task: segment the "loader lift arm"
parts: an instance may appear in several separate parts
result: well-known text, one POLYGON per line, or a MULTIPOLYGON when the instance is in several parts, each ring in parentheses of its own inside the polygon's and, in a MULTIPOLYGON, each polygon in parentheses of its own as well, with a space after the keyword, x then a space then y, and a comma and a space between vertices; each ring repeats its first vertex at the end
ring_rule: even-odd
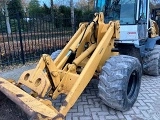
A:
POLYGON ((111 51, 114 46, 114 39, 119 39, 119 30, 120 26, 118 21, 111 21, 107 24, 104 23, 104 18, 103 13, 96 13, 94 18, 92 22, 88 23, 82 23, 79 28, 75 34, 61 52, 57 58, 53 61, 49 55, 43 54, 36 68, 32 70, 26 71, 22 74, 16 86, 1 78, 0 81, 0 90, 7 96, 21 107, 28 115, 32 117, 36 117, 39 119, 45 118, 48 119, 63 119, 67 113, 74 104, 96 72, 99 72, 106 59, 115 54, 111 51), (53 99, 55 99, 61 94, 65 94, 66 96, 59 110, 56 110, 52 105, 51 101, 43 99, 49 96, 53 99), (18 88, 24 85, 32 90, 32 94, 30 95, 18 88), (75 59, 69 63, 68 62, 69 57, 74 53, 75 55, 75 59), (98 37, 95 39, 93 35, 98 37))

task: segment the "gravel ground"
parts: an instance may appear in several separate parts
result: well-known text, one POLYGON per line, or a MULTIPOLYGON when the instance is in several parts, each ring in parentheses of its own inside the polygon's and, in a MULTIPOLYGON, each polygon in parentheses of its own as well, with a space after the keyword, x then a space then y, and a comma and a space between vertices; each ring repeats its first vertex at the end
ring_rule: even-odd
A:
MULTIPOLYGON (((27 115, 22 111, 21 110, 18 106, 9 99, 6 97, 1 93, 0 94, 0 120, 28 120, 27 115), (4 98, 5 99, 1 100, 2 96, 2 94, 4 98)), ((4 70, 2 71, 1 69, 0 73, 0 77, 2 77, 6 79, 11 79, 12 77, 12 79, 17 81, 22 73, 26 70, 35 68, 36 64, 37 63, 27 63, 26 65, 10 66, 9 66, 4 70)))

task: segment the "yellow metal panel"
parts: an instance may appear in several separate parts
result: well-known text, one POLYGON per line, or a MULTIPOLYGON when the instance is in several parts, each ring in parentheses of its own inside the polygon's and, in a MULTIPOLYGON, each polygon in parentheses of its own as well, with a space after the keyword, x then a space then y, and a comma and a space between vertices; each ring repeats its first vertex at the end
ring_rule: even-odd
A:
POLYGON ((34 74, 35 69, 33 69, 31 70, 25 71, 21 76, 18 82, 28 87, 38 93, 39 96, 44 97, 47 91, 50 86, 50 83, 47 77, 46 78, 46 74, 40 69, 36 71, 36 74, 34 74))
POLYGON ((76 58, 73 62, 75 65, 79 65, 90 53, 91 55, 91 51, 92 53, 93 51, 96 47, 96 44, 92 44, 88 49, 83 52, 80 56, 76 58))
POLYGON ((38 118, 43 118, 44 115, 48 119, 52 118, 55 119, 59 119, 63 118, 74 104, 89 82, 94 75, 97 69, 101 70, 100 69, 103 63, 112 55, 111 50, 114 46, 114 39, 119 37, 119 21, 113 22, 109 22, 109 24, 104 24, 104 17, 102 13, 96 14, 93 21, 86 27, 86 23, 81 25, 79 29, 59 55, 53 63, 50 57, 51 56, 43 55, 38 65, 34 70, 26 71, 20 78, 19 82, 27 86, 33 90, 33 92, 37 92, 41 99, 35 98, 29 95, 25 92, 2 78, 0 78, 0 90, 5 94, 31 116, 36 113, 41 114, 38 118), (63 93, 67 95, 61 107, 60 108, 59 112, 53 107, 50 101, 46 100, 41 100, 48 92, 53 99, 57 98, 58 95, 63 93), (77 52, 76 57, 71 64, 66 62, 70 56, 73 52, 77 52), (94 33, 98 39, 96 44, 93 44, 91 36, 94 33), (89 41, 89 45, 85 48, 85 43, 89 41), (96 30, 93 32, 96 24, 96 30), (79 67, 82 71, 78 71, 79 67), (52 87, 52 90, 48 89, 52 87), (55 84, 52 86, 53 82, 55 84), (82 65, 83 67, 78 66, 82 65))
POLYGON ((69 50, 71 45, 73 45, 73 44, 75 41, 84 30, 85 26, 85 24, 82 24, 78 30, 70 40, 61 52, 59 56, 58 54, 58 57, 54 60, 56 61, 54 61, 56 65, 58 65, 64 57, 65 56, 66 56, 69 50))
MULTIPOLYGON (((68 111, 74 104, 84 89, 87 85, 90 80, 93 76, 94 73, 97 68, 100 61, 104 54, 104 53, 106 54, 105 52, 107 48, 106 45, 108 46, 109 43, 114 33, 114 24, 115 26, 114 22, 111 22, 110 26, 108 30, 104 36, 101 41, 92 55, 90 59, 87 63, 79 77, 74 85, 67 96, 65 100, 64 107, 63 105, 60 109, 60 113, 63 113, 61 114, 66 115, 68 111), (95 59, 96 57, 96 61, 95 59)), ((109 51, 108 51, 109 53, 111 52, 109 51)))
POLYGON ((47 106, 41 102, 36 99, 14 85, 2 78, 0 78, 0 91, 1 91, 9 98, 21 107, 28 115, 33 116, 33 115, 38 113, 46 117, 51 118, 55 118, 53 117, 57 116, 58 112, 56 109, 52 109, 47 106))
POLYGON ((63 76, 62 80, 55 91, 54 92, 52 98, 55 99, 56 99, 59 94, 63 93, 67 95, 70 91, 71 89, 72 88, 79 77, 79 76, 80 75, 69 72, 60 71, 61 76, 63 76))

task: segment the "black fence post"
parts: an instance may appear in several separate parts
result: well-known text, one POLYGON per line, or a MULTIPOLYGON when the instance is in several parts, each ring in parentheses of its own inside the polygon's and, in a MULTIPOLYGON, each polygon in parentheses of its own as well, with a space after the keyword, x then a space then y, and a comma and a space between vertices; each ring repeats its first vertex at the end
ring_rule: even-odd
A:
POLYGON ((21 58, 24 65, 25 63, 24 52, 23 47, 22 36, 21 29, 20 16, 19 12, 17 12, 17 19, 18 25, 19 37, 20 41, 21 53, 21 58))

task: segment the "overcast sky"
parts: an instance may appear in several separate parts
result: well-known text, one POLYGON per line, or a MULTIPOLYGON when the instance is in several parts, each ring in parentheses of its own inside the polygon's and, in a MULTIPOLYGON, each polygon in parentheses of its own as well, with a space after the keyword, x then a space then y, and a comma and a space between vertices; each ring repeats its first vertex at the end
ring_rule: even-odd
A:
POLYGON ((50 4, 50 0, 39 0, 40 4, 43 5, 43 3, 46 3, 48 7, 50 4))

